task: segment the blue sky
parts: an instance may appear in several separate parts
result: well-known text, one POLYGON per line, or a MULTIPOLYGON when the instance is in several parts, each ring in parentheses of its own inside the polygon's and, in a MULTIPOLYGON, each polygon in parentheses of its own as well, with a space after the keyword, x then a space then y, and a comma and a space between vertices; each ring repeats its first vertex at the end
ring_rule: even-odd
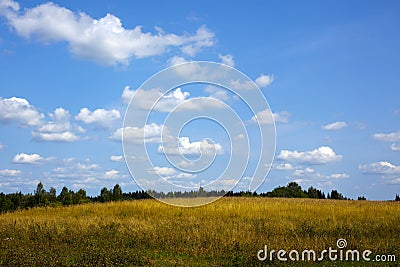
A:
MULTIPOLYGON (((196 60, 221 62, 235 67, 255 81, 269 103, 276 125, 276 144, 275 159, 266 180, 257 191, 267 191, 294 180, 306 188, 311 185, 326 192, 335 189, 352 198, 363 195, 370 199, 393 199, 396 193, 400 193, 400 54, 397 49, 400 45, 400 4, 396 1, 308 1, 251 1, 231 3, 231 1, 165 2, 148 1, 144 3, 128 1, 101 2, 97 1, 72 2, 58 1, 53 2, 0 0, 0 191, 9 193, 17 191, 32 192, 39 181, 60 191, 63 185, 75 190, 83 187, 89 194, 97 195, 102 187, 119 183, 125 191, 137 189, 124 162, 120 136, 127 104, 138 87, 153 74, 173 64, 196 60)), ((199 121, 181 131, 181 136, 190 138, 185 149, 196 149, 205 138, 212 138, 219 146, 216 155, 222 166, 231 151, 226 135, 213 123, 199 121)), ((208 88, 200 86, 175 88, 169 100, 176 103, 200 96, 217 99, 237 110, 246 126, 251 129, 251 117, 231 93, 221 88, 208 88)), ((156 161, 154 173, 178 177, 178 172, 160 160, 157 142, 150 143, 151 155, 156 161)), ((159 131, 157 122, 150 130, 159 131)), ((146 103, 146 93, 140 103, 146 103)), ((255 164, 250 156, 249 166, 255 164)), ((258 142, 250 139, 255 148, 258 142)))

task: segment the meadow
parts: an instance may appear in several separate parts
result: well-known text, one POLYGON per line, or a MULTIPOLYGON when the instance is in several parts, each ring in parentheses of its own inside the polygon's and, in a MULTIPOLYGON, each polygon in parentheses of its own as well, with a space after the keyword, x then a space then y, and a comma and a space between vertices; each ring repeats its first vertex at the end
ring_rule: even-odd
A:
MULTIPOLYGON (((371 259, 377 254, 396 255, 397 264, 400 260, 400 202, 300 199, 245 197, 220 199, 209 205, 193 208, 186 208, 170 206, 152 199, 78 205, 66 207, 50 207, 34 208, 0 215, 0 266, 268 266, 272 265, 291 266, 320 266, 321 262, 304 261, 294 262, 281 262, 275 258, 271 261, 259 261, 256 253, 267 245, 269 249, 299 250, 310 249, 321 251, 330 247, 337 249, 336 242, 340 237, 346 239, 347 243, 346 249, 369 250, 373 252, 371 259)), ((331 261, 324 259, 323 266, 376 266, 376 262, 367 262, 331 261)), ((395 266, 396 262, 382 264, 384 266, 395 266)))

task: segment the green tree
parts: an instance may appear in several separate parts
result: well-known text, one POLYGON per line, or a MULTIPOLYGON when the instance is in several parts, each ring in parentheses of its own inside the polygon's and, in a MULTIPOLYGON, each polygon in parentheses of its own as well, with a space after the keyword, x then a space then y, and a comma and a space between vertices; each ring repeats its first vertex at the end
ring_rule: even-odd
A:
POLYGON ((324 199, 325 199, 325 195, 322 191, 311 186, 307 191, 307 194, 309 198, 324 199))
POLYGON ((330 194, 330 198, 333 199, 343 200, 345 199, 343 195, 336 190, 332 190, 330 194))
POLYGON ((59 201, 63 204, 61 205, 69 205, 73 204, 72 197, 70 193, 70 192, 66 186, 64 186, 61 191, 59 196, 58 197, 59 201))
POLYGON ((57 201, 56 190, 54 187, 51 187, 49 190, 48 196, 50 203, 55 203, 57 201))
POLYGON ((87 202, 87 200, 86 191, 83 189, 79 189, 75 194, 76 203, 83 203, 87 202))
POLYGON ((100 202, 107 202, 112 200, 112 192, 105 187, 101 189, 100 195, 99 200, 100 198, 100 202))
POLYGON ((113 195, 112 199, 115 201, 119 201, 122 200, 123 196, 122 190, 120 186, 118 185, 120 184, 116 184, 113 189, 112 192, 112 197, 113 195))
POLYGON ((34 192, 36 203, 39 206, 44 206, 48 204, 49 204, 49 202, 47 198, 47 193, 45 189, 44 188, 43 184, 40 182, 39 182, 35 191, 34 192))

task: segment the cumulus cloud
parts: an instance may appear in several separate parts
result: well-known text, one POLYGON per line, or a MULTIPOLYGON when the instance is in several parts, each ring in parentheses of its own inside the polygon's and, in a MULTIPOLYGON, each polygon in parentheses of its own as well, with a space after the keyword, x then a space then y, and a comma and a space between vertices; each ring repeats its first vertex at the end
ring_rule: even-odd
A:
POLYGON ((82 108, 79 113, 79 114, 75 116, 76 120, 84 122, 86 124, 95 124, 101 127, 102 128, 110 128, 115 121, 120 119, 121 115, 119 111, 114 109, 110 110, 101 109, 97 109, 92 112, 87 108, 82 108))
POLYGON ((250 123, 260 124, 261 125, 266 125, 274 123, 272 122, 288 123, 290 115, 290 113, 286 111, 285 111, 274 113, 273 112, 271 117, 271 113, 268 109, 257 112, 252 118, 251 117, 250 123))
POLYGON ((369 164, 363 165, 359 165, 359 169, 363 171, 363 173, 368 174, 377 174, 390 175, 397 174, 395 175, 400 175, 400 166, 397 166, 389 162, 383 161, 379 162, 377 162, 369 164))
POLYGON ((325 164, 342 160, 342 155, 337 155, 333 150, 333 149, 327 146, 323 146, 318 148, 311 151, 298 152, 297 150, 292 151, 286 150, 281 150, 277 158, 287 161, 292 162, 311 164, 325 164))
POLYGON ((13 159, 13 163, 18 164, 32 164, 32 165, 36 164, 40 164, 43 160, 42 156, 41 156, 38 154, 30 154, 20 153, 16 155, 15 155, 13 159))
MULTIPOLYGON (((58 108, 52 113, 48 113, 51 120, 39 127, 34 131, 32 133, 33 140, 43 142, 73 142, 79 140, 79 136, 76 135, 73 128, 70 123, 69 118, 70 120, 70 115, 68 111, 62 108, 58 108)), ((83 131, 82 127, 75 127, 77 131, 81 132, 83 131)))
POLYGON ((7 177, 14 177, 20 174, 21 172, 22 171, 11 169, 2 169, 4 170, 0 170, 0 176, 7 177))
MULTIPOLYGON (((134 127, 128 126, 124 128, 120 128, 115 131, 110 137, 110 139, 121 143, 123 134, 124 134, 124 140, 128 142, 138 143, 142 143, 144 141, 148 143, 157 143, 161 141, 161 135, 163 126, 155 123, 145 125, 144 127, 134 127)), ((164 129, 165 132, 168 129, 164 129)))
POLYGON ((124 161, 123 156, 119 155, 111 155, 110 158, 111 161, 116 162, 122 162, 124 161))
POLYGON ((159 153, 165 153, 171 155, 199 155, 203 153, 210 155, 214 154, 214 152, 219 155, 224 153, 224 150, 221 144, 217 143, 213 143, 207 139, 204 139, 200 141, 190 142, 190 139, 187 137, 179 137, 177 141, 178 142, 177 146, 172 146, 175 144, 168 144, 167 146, 159 145, 158 150, 159 153))
POLYGON ((174 168, 166 167, 161 167, 155 166, 153 169, 155 170, 150 170, 149 173, 154 173, 154 172, 161 176, 171 176, 175 174, 176 174, 176 170, 174 168))
POLYGON ((221 55, 220 53, 219 57, 222 63, 232 67, 236 66, 235 65, 235 63, 232 55, 229 54, 225 55, 221 55))
POLYGON ((279 163, 281 164, 276 164, 275 167, 276 170, 280 170, 284 171, 289 170, 293 170, 293 168, 292 164, 288 163, 279 163))
POLYGON ((270 85, 274 80, 274 76, 273 75, 269 75, 261 74, 256 78, 255 82, 259 88, 264 88, 270 85))
POLYGON ((339 122, 335 122, 322 126, 322 129, 330 131, 335 130, 339 130, 348 126, 348 124, 346 122, 342 121, 337 121, 339 122))
POLYGON ((20 10, 18 3, 10 0, 2 1, 0 14, 6 18, 9 24, 17 34, 26 38, 33 38, 43 43, 66 42, 70 51, 73 55, 107 65, 128 64, 133 57, 138 58, 160 55, 173 48, 179 49, 186 55, 193 56, 203 48, 212 46, 214 42, 214 33, 203 25, 193 34, 186 34, 180 35, 164 32, 161 28, 156 28, 155 33, 143 31, 141 26, 137 26, 132 29, 124 28, 120 19, 112 14, 108 14, 100 19, 95 19, 82 12, 77 13, 53 3, 45 3, 32 8, 27 8, 20 10))
MULTIPOLYGON (((125 87, 121 97, 123 103, 129 103, 133 96, 141 101, 135 101, 136 107, 145 110, 149 110, 151 107, 153 111, 164 112, 170 112, 172 109, 186 101, 189 100, 190 93, 182 91, 180 87, 164 95, 162 91, 158 89, 144 90, 142 89, 132 90, 131 91, 129 87, 125 87), (156 104, 156 102, 159 98, 159 100, 156 104)), ((225 107, 222 103, 214 101, 209 101, 209 97, 204 97, 202 98, 196 98, 195 101, 191 101, 190 104, 182 106, 178 109, 179 111, 196 110, 202 110, 210 108, 223 108, 225 107)))
MULTIPOLYGON (((115 170, 111 169, 104 171, 101 165, 91 162, 90 158, 82 161, 73 158, 69 158, 62 161, 59 166, 42 174, 52 180, 56 179, 59 185, 67 185, 77 189, 81 188, 88 189, 98 190, 99 184, 103 186, 109 187, 115 185, 115 179, 125 179, 129 183, 128 175, 123 173, 119 170, 115 170)), ((117 182, 121 185, 124 183, 120 180, 117 182)))
POLYGON ((78 140, 79 138, 77 135, 72 132, 68 131, 64 131, 66 132, 55 133, 43 132, 32 132, 32 134, 33 140, 37 141, 46 142, 73 142, 78 140))
POLYGON ((123 92, 121 96, 121 100, 123 104, 129 104, 134 95, 135 95, 136 91, 134 90, 130 90, 130 86, 125 86, 123 92))
POLYGON ((0 149, 1 151, 4 147, 4 145, 0 144, 0 149))
POLYGON ((131 90, 130 90, 129 86, 125 87, 121 97, 123 103, 128 104, 134 95, 141 101, 137 101, 138 108, 145 109, 149 109, 155 104, 155 100, 160 99, 156 106, 155 105, 153 110, 163 112, 168 112, 172 109, 177 105, 181 103, 191 95, 187 92, 182 92, 180 87, 174 90, 165 95, 163 95, 162 91, 158 89, 146 90, 139 89, 135 90, 131 90))
POLYGON ((400 184, 400 166, 398 166, 389 162, 385 161, 380 161, 382 162, 377 162, 369 164, 361 165, 361 164, 358 166, 361 171, 365 174, 372 174, 381 175, 381 177, 386 183, 393 184, 400 184))
POLYGON ((45 116, 41 113, 24 98, 13 97, 4 99, 0 97, 0 122, 6 123, 11 122, 15 122, 21 126, 37 126, 42 124, 45 116))
POLYGON ((117 170, 108 170, 110 171, 106 171, 104 174, 104 177, 107 179, 114 179, 119 177, 119 171, 117 170))
POLYGON ((246 80, 247 81, 234 80, 230 81, 230 86, 232 89, 241 90, 252 90, 257 89, 257 85, 260 88, 264 88, 271 84, 272 83, 274 79, 273 75, 270 75, 260 74, 253 83, 252 81, 246 80))
POLYGON ((172 66, 176 65, 181 64, 189 62, 183 57, 179 56, 175 56, 171 58, 168 61, 168 65, 171 66, 172 66))
POLYGON ((395 132, 391 133, 378 133, 373 135, 373 138, 380 141, 389 142, 400 142, 400 132, 395 132))
POLYGON ((310 168, 301 169, 300 167, 300 169, 296 169, 293 174, 293 175, 298 177, 302 177, 307 174, 311 174, 314 173, 314 169, 310 168))

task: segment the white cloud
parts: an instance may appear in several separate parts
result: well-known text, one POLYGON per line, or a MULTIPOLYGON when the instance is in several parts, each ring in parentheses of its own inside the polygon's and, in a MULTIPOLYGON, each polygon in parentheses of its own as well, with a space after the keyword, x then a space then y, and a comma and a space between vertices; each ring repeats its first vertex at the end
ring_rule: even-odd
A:
POLYGON ((270 75, 260 74, 253 83, 253 82, 248 80, 244 81, 236 80, 232 80, 230 83, 230 87, 237 90, 252 90, 257 89, 257 85, 260 88, 264 88, 271 84, 272 83, 274 79, 273 75, 270 75))
POLYGON ((106 171, 104 174, 104 177, 107 179, 114 179, 119 177, 119 171, 117 170, 108 170, 110 171, 106 171))
POLYGON ((288 123, 290 115, 290 113, 286 111, 284 111, 275 113, 272 114, 275 122, 288 123))
POLYGON ((172 48, 180 49, 186 55, 193 56, 203 48, 212 46, 214 43, 214 33, 209 30, 206 26, 202 26, 193 34, 175 35, 177 34, 165 33, 161 28, 156 28, 156 33, 147 32, 143 32, 141 26, 137 26, 132 29, 127 29, 123 27, 120 19, 112 14, 108 14, 100 19, 95 19, 82 12, 76 13, 68 9, 52 3, 45 3, 30 9, 25 9, 21 11, 17 3, 9 0, 6 2, 2 2, 3 6, 0 10, 0 14, 6 17, 11 27, 21 36, 28 38, 33 37, 42 43, 67 42, 71 53, 79 57, 85 58, 103 64, 113 65, 118 64, 128 64, 132 57, 140 58, 158 55, 165 53, 172 48))
POLYGON ((235 63, 232 55, 229 54, 225 55, 221 55, 220 53, 219 57, 222 63, 232 67, 236 66, 235 65, 235 63))
POLYGON ((216 154, 223 154, 224 150, 221 144, 217 143, 213 143, 206 139, 200 140, 202 141, 190 142, 189 137, 179 137, 177 141, 178 142, 177 146, 173 146, 173 143, 167 146, 159 145, 158 150, 159 153, 165 153, 171 155, 200 155, 202 152, 208 155, 212 155, 215 151, 216 154))
POLYGON ((396 143, 392 143, 394 144, 391 144, 390 149, 393 151, 400 151, 400 145, 397 145, 396 143))
POLYGON ((194 163, 191 161, 182 160, 182 161, 177 164, 178 166, 182 168, 186 168, 189 167, 194 166, 194 163))
POLYGON ((99 168, 101 167, 97 164, 93 163, 89 163, 87 164, 78 162, 76 165, 76 169, 82 171, 91 171, 99 168))
MULTIPOLYGON (((145 110, 152 108, 153 111, 164 112, 170 112, 172 109, 186 101, 191 100, 189 99, 190 93, 188 92, 183 92, 180 87, 164 95, 162 91, 158 89, 144 90, 140 89, 134 90, 130 90, 129 87, 125 87, 121 97, 123 103, 128 103, 134 95, 136 99, 139 99, 135 103, 136 107, 145 110), (159 99, 158 103, 155 101, 159 99)), ((182 106, 178 109, 179 111, 196 110, 202 110, 210 108, 226 108, 222 103, 214 101, 208 101, 211 99, 207 97, 201 98, 195 98, 195 101, 191 101, 189 104, 182 106)))
POLYGON ((382 162, 377 162, 367 165, 359 165, 359 169, 363 171, 363 173, 368 174, 377 174, 390 175, 397 174, 395 175, 400 175, 400 166, 397 166, 389 162, 381 161, 382 162))
POLYGON ((236 136, 235 135, 234 140, 242 140, 246 138, 246 135, 244 134, 240 134, 236 136))
POLYGON ((322 126, 322 129, 330 131, 333 130, 338 130, 346 127, 349 125, 346 122, 342 121, 337 121, 339 122, 335 122, 322 126))
POLYGON ((211 85, 209 85, 205 87, 204 91, 209 94, 209 97, 217 99, 221 101, 225 101, 229 100, 229 96, 228 95, 227 90, 220 87, 215 86, 211 85))
POLYGON ((166 179, 184 179, 189 180, 194 178, 198 176, 195 174, 188 173, 184 172, 180 172, 178 173, 176 169, 168 167, 161 167, 155 166, 153 169, 148 171, 148 173, 155 173, 162 177, 166 179))
POLYGON ((119 155, 111 155, 110 158, 111 161, 116 162, 122 162, 124 161, 123 156, 119 155))
POLYGON ((286 150, 281 150, 277 158, 291 162, 303 163, 310 164, 324 164, 339 161, 342 159, 342 155, 337 155, 331 148, 327 146, 323 146, 318 148, 311 151, 299 152, 296 150, 292 151, 286 150))
POLYGON ((83 122, 86 124, 94 124, 98 125, 103 128, 110 128, 115 121, 120 119, 121 115, 119 111, 114 109, 110 110, 101 109, 97 109, 92 112, 87 108, 82 108, 79 113, 79 114, 75 116, 75 119, 83 122))
MULTIPOLYGON (((43 142, 73 142, 79 140, 79 136, 74 133, 71 125, 69 121, 70 115, 68 111, 62 108, 57 108, 53 113, 49 113, 50 121, 43 125, 37 128, 37 130, 32 133, 33 140, 43 142)), ((80 126, 77 126, 77 131, 80 132, 83 130, 80 126)))
POLYGON ((43 160, 42 156, 41 156, 38 154, 30 154, 20 153, 14 156, 13 163, 20 164, 38 164, 42 162, 43 160))
POLYGON ((1 151, 4 147, 4 145, 0 144, 0 149, 1 151))
POLYGON ((22 98, 13 97, 6 99, 0 98, 0 121, 5 123, 10 122, 15 122, 22 126, 37 126, 43 124, 44 115, 38 112, 36 108, 29 103, 26 99, 22 98))
POLYGON ((256 115, 251 118, 250 122, 253 123, 258 123, 261 125, 266 125, 271 124, 274 122, 288 123, 290 115, 290 113, 286 111, 279 112, 270 114, 272 113, 267 109, 256 113, 256 115))
POLYGON ((349 178, 349 175, 345 173, 337 173, 333 174, 329 175, 328 179, 329 178, 338 179, 349 178))
POLYGON ((284 171, 289 170, 293 170, 293 168, 292 164, 288 163, 279 163, 281 164, 276 164, 275 167, 276 170, 282 170, 284 171))
POLYGON ((173 178, 182 179, 192 179, 198 176, 195 174, 190 173, 186 173, 182 172, 183 173, 180 173, 173 178))
POLYGON ((208 30, 206 26, 203 25, 197 30, 195 35, 181 37, 181 44, 186 44, 181 49, 183 53, 189 56, 194 56, 204 47, 211 47, 214 43, 214 38, 215 34, 209 30, 208 30))
POLYGON ((166 167, 159 167, 155 166, 152 171, 151 169, 149 172, 150 173, 154 173, 154 172, 161 176, 171 176, 176 174, 176 170, 174 168, 166 167))
POLYGON ((388 134, 382 133, 378 133, 373 135, 373 138, 380 141, 389 142, 400 142, 400 132, 394 132, 392 133, 386 133, 388 134))
POLYGON ((274 77, 273 75, 269 75, 261 74, 256 78, 255 82, 257 85, 258 86, 261 88, 267 87, 269 85, 274 81, 274 77))
POLYGON ((0 2, 0 11, 5 12, 9 7, 11 10, 12 11, 17 11, 21 8, 20 7, 18 3, 13 1, 14 0, 3 0, 1 1, 0 2))
POLYGON ((89 174, 98 169, 100 169, 100 167, 98 164, 90 163, 75 162, 75 158, 70 161, 64 161, 66 167, 58 167, 53 170, 59 177, 65 175, 79 176, 79 174, 85 173, 89 174))
POLYGON ((301 169, 298 169, 294 171, 293 175, 299 177, 300 175, 300 177, 304 176, 305 171, 301 169))
POLYGON ((0 170, 0 176, 7 177, 14 177, 20 174, 22 172, 18 170, 8 169, 3 169, 5 170, 0 170))
POLYGON ((136 91, 134 90, 130 90, 130 86, 125 86, 125 87, 121 96, 121 99, 122 103, 127 104, 129 104, 134 95, 135 95, 136 91))
MULTIPOLYGON (((144 141, 150 143, 156 143, 161 141, 161 135, 163 126, 155 123, 145 125, 144 127, 134 127, 128 126, 124 128, 117 129, 111 136, 110 139, 116 141, 121 142, 123 134, 125 141, 130 142, 137 143, 141 143, 144 141), (147 138, 144 140, 142 139, 147 138)), ((165 132, 168 129, 164 129, 165 132)))
POLYGON ((182 92, 180 87, 174 90, 165 95, 163 95, 162 91, 158 89, 146 90, 139 89, 135 90, 130 90, 129 87, 125 87, 122 95, 122 99, 123 103, 128 104, 134 95, 141 101, 136 101, 137 107, 143 109, 147 109, 151 108, 155 104, 155 100, 159 99, 159 102, 154 106, 153 110, 163 112, 168 112, 172 110, 176 106, 181 103, 191 95, 187 92, 182 92))
POLYGON ((248 80, 244 81, 236 80, 232 80, 231 82, 230 80, 230 85, 229 87, 236 90, 253 90, 257 88, 255 83, 252 83, 254 82, 248 80))
POLYGON ((61 108, 56 108, 54 112, 49 114, 50 118, 54 121, 67 121, 71 118, 70 117, 69 111, 66 110, 60 107, 61 108))
POLYGON ((181 64, 189 62, 183 57, 179 56, 175 56, 171 58, 168 61, 168 65, 171 66, 172 66, 176 65, 181 64))
POLYGON ((69 131, 65 131, 65 132, 58 133, 40 132, 32 132, 32 134, 33 140, 37 141, 46 142, 73 142, 79 140, 79 137, 75 134, 74 133, 69 131))
POLYGON ((314 173, 314 169, 307 167, 309 168, 305 168, 305 172, 308 173, 314 173))
POLYGON ((381 175, 381 178, 385 180, 385 182, 389 183, 390 184, 400 184, 400 166, 398 166, 389 162, 383 161, 379 162, 377 162, 369 164, 361 165, 358 166, 361 171, 365 174, 374 174, 381 175))

